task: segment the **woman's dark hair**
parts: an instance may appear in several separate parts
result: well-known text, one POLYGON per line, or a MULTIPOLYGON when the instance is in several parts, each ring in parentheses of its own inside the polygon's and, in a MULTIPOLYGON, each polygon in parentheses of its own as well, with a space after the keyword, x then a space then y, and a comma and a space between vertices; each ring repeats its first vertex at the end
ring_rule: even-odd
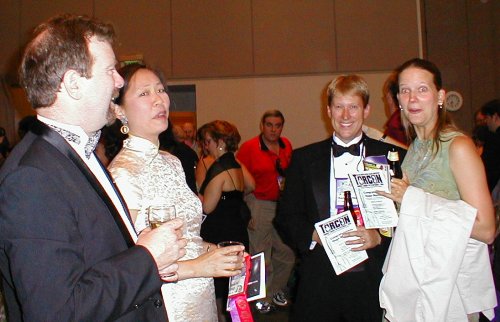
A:
POLYGON ((100 140, 104 145, 105 153, 106 158, 110 161, 116 156, 121 149, 123 145, 123 141, 127 138, 126 134, 121 133, 120 129, 121 125, 122 125, 120 121, 116 120, 113 124, 104 127, 101 131, 101 135, 100 140))
MULTIPOLYGON (((419 58, 414 58, 407 61, 395 69, 398 85, 398 93, 399 91, 400 75, 405 70, 409 68, 418 68, 427 71, 433 75, 433 82, 437 90, 438 91, 442 89, 442 82, 441 73, 436 65, 430 61, 419 58)), ((435 155, 437 153, 443 140, 441 136, 442 132, 452 130, 457 130, 457 129, 446 110, 444 106, 442 108, 438 108, 438 119, 433 130, 433 150, 435 155)), ((407 137, 414 141, 416 134, 414 128, 402 112, 401 116, 403 124, 407 133, 407 137)))
POLYGON ((177 140, 176 142, 173 131, 173 125, 170 119, 168 119, 168 126, 166 130, 159 134, 159 144, 160 149, 173 153, 171 152, 180 144, 177 140))

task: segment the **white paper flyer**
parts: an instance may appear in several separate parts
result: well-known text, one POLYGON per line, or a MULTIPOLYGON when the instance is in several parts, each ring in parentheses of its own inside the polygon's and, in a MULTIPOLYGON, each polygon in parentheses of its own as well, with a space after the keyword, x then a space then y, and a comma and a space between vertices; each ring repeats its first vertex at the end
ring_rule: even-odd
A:
POLYGON ((381 170, 371 170, 350 174, 349 175, 350 181, 357 198, 359 207, 364 221, 365 228, 369 229, 393 227, 397 226, 398 221, 398 217, 394 202, 390 199, 376 193, 376 191, 380 191, 389 192, 389 183, 387 171, 381 170))
POLYGON ((346 211, 341 213, 334 215, 327 219, 316 223, 315 227, 324 248, 337 275, 339 275, 362 262, 368 258, 367 251, 353 251, 350 249, 360 246, 358 245, 346 245, 346 241, 353 239, 357 239, 357 237, 347 238, 340 237, 345 232, 357 230, 350 212, 346 211))

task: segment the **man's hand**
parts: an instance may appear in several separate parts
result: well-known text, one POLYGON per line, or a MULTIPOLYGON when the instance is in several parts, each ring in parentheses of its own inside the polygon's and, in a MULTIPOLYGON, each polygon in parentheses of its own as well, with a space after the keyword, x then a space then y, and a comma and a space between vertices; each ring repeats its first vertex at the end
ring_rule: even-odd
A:
POLYGON ((182 219, 173 219, 163 224, 159 227, 153 230, 148 228, 142 231, 136 244, 145 247, 152 255, 157 265, 160 275, 170 275, 176 273, 178 266, 176 262, 185 255, 186 252, 184 248, 188 242, 182 238, 182 229, 184 224, 182 219))
POLYGON ((312 241, 314 241, 320 245, 323 246, 320 238, 315 228, 313 231, 312 237, 312 241))

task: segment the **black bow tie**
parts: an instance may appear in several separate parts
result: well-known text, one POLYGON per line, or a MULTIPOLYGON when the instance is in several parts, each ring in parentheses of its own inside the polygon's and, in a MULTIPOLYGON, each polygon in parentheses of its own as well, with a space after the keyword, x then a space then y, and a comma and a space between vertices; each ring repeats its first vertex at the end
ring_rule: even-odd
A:
POLYGON ((332 148, 333 156, 335 157, 339 157, 345 153, 349 153, 353 155, 354 156, 359 156, 360 154, 360 146, 363 140, 359 142, 346 147, 339 145, 334 141, 332 141, 332 148))

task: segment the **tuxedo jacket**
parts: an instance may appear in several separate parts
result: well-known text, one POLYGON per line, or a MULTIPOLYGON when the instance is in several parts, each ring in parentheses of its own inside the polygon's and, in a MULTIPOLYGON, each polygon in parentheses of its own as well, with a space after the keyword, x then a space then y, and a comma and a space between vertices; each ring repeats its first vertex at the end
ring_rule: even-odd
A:
MULTIPOLYGON (((330 188, 331 146, 332 138, 294 150, 292 154, 292 161, 286 175, 287 180, 285 190, 282 194, 278 208, 278 213, 275 219, 275 225, 284 241, 301 255, 302 260, 307 260, 307 256, 310 252, 309 248, 315 223, 330 217, 330 188)), ((382 244, 367 251, 369 258, 365 263, 366 270, 372 272, 381 278, 381 268, 390 242, 389 238, 382 237, 382 244)), ((396 148, 402 161, 406 151, 396 146, 369 138, 365 134, 364 141, 365 156, 386 155, 392 148, 396 148)), ((321 246, 317 245, 325 257, 328 257, 321 246)), ((334 271, 331 266, 323 272, 334 271)))
POLYGON ((166 321, 166 314, 160 292, 161 282, 154 259, 146 249, 134 244, 115 207, 98 181, 78 155, 62 137, 43 123, 38 122, 15 148, 6 162, 0 170, 0 265, 3 291, 6 301, 8 321, 166 321))

